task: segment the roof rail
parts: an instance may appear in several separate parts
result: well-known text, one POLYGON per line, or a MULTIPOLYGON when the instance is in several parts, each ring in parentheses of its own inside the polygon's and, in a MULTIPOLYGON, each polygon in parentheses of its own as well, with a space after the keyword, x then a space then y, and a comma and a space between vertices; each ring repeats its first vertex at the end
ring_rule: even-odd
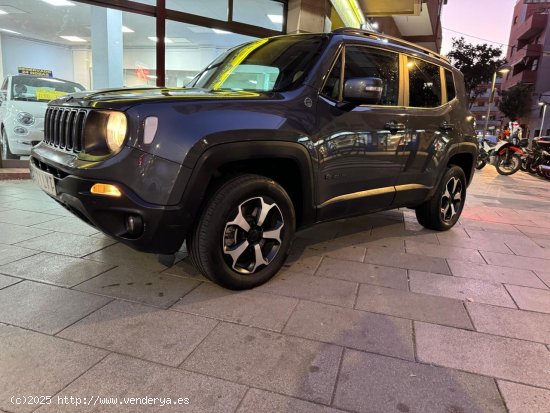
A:
POLYGON ((332 33, 337 34, 345 34, 365 36, 371 38, 375 40, 381 40, 386 39, 395 43, 403 45, 412 48, 429 55, 443 60, 450 63, 448 58, 427 48, 418 45, 399 38, 367 30, 347 27, 334 30, 332 33))

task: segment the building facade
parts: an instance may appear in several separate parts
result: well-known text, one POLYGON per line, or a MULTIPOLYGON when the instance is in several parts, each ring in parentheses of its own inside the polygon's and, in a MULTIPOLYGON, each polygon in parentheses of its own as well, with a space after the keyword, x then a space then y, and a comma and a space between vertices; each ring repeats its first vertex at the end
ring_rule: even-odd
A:
POLYGON ((470 109, 476 120, 476 132, 479 134, 485 134, 485 125, 487 125, 487 134, 498 136, 504 126, 505 118, 504 114, 498 109, 498 105, 501 99, 502 79, 498 77, 495 86, 495 90, 492 103, 490 109, 488 106, 492 82, 488 82, 480 85, 477 87, 480 94, 473 103, 471 109, 470 109), (487 113, 489 109, 489 116, 487 121, 487 113))
MULTIPOLYGON (((502 89, 508 89, 520 83, 532 86, 533 94, 530 115, 521 121, 526 125, 528 137, 539 136, 541 132, 542 110, 538 102, 542 100, 550 103, 550 35, 549 24, 550 0, 518 0, 515 6, 506 61, 513 67, 504 80, 502 89)), ((547 117, 542 130, 542 135, 550 135, 550 117, 547 117)))

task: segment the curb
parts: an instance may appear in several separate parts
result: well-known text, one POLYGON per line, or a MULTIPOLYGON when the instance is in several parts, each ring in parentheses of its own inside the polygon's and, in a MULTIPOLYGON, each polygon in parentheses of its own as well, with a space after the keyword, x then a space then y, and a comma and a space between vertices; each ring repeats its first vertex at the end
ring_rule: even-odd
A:
POLYGON ((0 180, 20 180, 31 179, 30 173, 29 169, 25 168, 0 168, 0 180))

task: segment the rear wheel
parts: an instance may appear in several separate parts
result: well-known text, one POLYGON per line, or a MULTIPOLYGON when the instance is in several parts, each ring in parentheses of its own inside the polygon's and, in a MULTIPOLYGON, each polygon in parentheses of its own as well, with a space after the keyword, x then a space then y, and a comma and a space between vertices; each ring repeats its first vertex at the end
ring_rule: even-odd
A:
POLYGON ((209 279, 227 288, 238 290, 253 288, 264 283, 275 275, 284 263, 290 248, 295 229, 295 216, 292 202, 283 188, 271 179, 255 175, 241 175, 227 181, 216 190, 207 202, 195 229, 188 239, 188 249, 196 266, 209 279))
POLYGON ((419 223, 426 228, 436 230, 443 231, 451 229, 457 222, 462 212, 466 194, 466 179, 463 170, 457 166, 451 165, 447 170, 442 180, 438 189, 434 194, 432 198, 415 209, 416 216, 419 223))

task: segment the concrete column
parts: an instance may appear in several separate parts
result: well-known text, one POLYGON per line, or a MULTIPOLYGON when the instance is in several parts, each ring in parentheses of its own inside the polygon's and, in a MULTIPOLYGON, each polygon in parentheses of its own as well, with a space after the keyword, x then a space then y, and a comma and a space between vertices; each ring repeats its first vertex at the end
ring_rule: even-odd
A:
MULTIPOLYGON (((0 33, 0 79, 1 79, 0 81, 1 82, 3 82, 4 78, 3 69, 2 49, 2 36, 0 33)), ((0 84, 1 87, 1 83, 0 84)))
POLYGON ((287 29, 287 33, 291 34, 300 33, 309 33, 324 32, 331 29, 326 24, 328 15, 330 17, 331 7, 329 0, 290 0, 288 4, 287 29))
POLYGON ((123 54, 122 11, 94 6, 92 6, 91 26, 92 40, 92 88, 97 89, 112 87, 123 87, 123 54))

